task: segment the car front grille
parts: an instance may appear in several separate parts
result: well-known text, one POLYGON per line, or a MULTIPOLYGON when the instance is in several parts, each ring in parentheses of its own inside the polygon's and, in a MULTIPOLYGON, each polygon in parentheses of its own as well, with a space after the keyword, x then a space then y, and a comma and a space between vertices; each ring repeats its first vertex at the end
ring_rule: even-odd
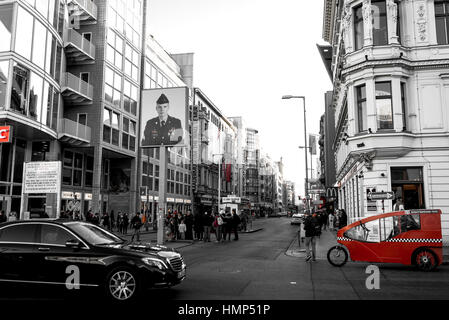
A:
POLYGON ((182 265, 183 267, 184 262, 182 258, 183 257, 177 257, 169 259, 169 262, 172 268, 175 272, 178 272, 182 270, 182 265))

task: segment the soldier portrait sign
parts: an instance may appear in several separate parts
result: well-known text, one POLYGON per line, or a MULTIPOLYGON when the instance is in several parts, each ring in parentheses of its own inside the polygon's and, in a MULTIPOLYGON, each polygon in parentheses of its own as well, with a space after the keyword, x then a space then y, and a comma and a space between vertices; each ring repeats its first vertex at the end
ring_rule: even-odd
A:
POLYGON ((188 105, 188 87, 175 87, 173 88, 148 89, 142 91, 141 132, 141 147, 178 146, 183 147, 188 139, 186 136, 188 105))

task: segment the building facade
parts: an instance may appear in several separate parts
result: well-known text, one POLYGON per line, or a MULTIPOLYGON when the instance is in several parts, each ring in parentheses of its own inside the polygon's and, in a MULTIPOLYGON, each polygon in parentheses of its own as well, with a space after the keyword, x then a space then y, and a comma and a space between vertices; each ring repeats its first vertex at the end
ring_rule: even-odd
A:
POLYGON ((402 198, 405 209, 434 208, 443 210, 443 241, 448 242, 449 230, 449 160, 449 82, 448 69, 449 47, 449 0, 419 0, 399 1, 351 0, 341 1, 325 0, 324 39, 332 45, 333 51, 332 67, 334 88, 332 105, 335 110, 336 138, 334 144, 337 182, 339 187, 339 206, 346 209, 351 220, 364 216, 391 211, 397 199, 402 198), (368 195, 375 192, 390 191, 395 194, 395 200, 370 201, 368 195))
POLYGON ((236 155, 236 137, 237 131, 231 121, 226 118, 223 114, 205 94, 198 88, 193 88, 193 95, 192 132, 192 174, 193 180, 192 184, 193 194, 194 213, 214 212, 218 212, 218 196, 225 197, 236 194, 235 171, 237 162, 236 155))

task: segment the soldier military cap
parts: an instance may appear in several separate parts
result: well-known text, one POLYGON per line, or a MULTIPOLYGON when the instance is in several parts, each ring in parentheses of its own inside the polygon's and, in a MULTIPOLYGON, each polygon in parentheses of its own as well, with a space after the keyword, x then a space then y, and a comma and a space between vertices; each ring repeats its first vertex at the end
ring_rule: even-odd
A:
POLYGON ((156 102, 158 104, 162 104, 169 103, 169 101, 167 97, 166 98, 165 94, 161 94, 161 95, 156 102))

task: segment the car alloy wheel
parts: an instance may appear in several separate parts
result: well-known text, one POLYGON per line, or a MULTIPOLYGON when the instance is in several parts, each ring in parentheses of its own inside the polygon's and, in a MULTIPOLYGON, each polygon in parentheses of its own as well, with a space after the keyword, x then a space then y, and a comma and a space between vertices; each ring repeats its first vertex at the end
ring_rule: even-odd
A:
POLYGON ((137 283, 136 279, 130 271, 122 269, 120 269, 111 274, 108 283, 108 288, 110 293, 113 298, 117 300, 124 301, 131 299, 134 295, 136 291, 137 287, 137 283))

